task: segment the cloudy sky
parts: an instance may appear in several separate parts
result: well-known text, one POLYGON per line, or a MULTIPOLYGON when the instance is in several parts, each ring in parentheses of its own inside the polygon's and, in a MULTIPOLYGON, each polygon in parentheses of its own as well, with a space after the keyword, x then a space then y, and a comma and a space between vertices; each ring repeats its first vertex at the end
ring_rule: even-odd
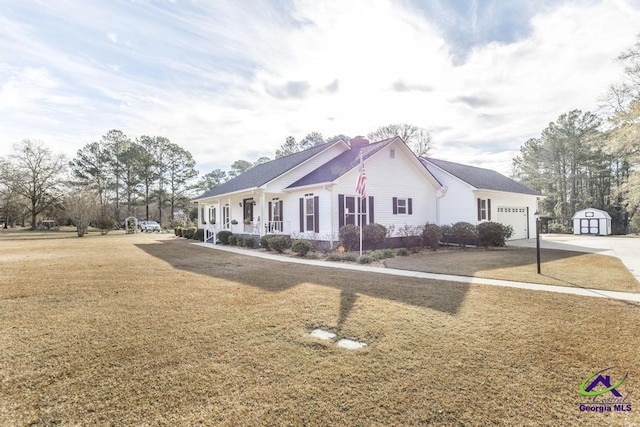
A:
POLYGON ((85 144, 98 140, 110 129, 120 129, 132 138, 146 134, 164 136, 192 153, 202 174, 218 167, 226 171, 234 160, 271 156, 290 134, 298 139, 315 130, 328 137, 338 134, 364 135, 381 125, 402 122, 426 128, 433 136, 432 156, 510 172, 511 158, 528 138, 535 137, 561 114, 572 109, 596 111, 608 86, 621 79, 621 69, 614 57, 634 43, 640 31, 640 0, 403 0, 309 0, 156 0, 0 0, 0 140, 3 151, 25 138, 38 140, 71 158, 85 144))

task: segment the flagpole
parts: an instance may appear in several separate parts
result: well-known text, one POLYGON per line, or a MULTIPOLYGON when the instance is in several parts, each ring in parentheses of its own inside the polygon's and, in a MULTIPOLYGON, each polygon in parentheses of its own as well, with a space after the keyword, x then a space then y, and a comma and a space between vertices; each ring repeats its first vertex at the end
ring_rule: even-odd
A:
POLYGON ((360 246, 359 256, 362 257, 363 250, 362 245, 363 247, 363 220, 361 211, 362 209, 362 195, 360 195, 359 199, 358 214, 359 226, 360 224, 359 231, 359 248, 360 246))
POLYGON ((364 219, 362 216, 362 204, 364 199, 366 199, 366 175, 364 169, 363 159, 362 155, 362 151, 360 151, 360 168, 358 178, 356 185, 356 191, 359 195, 358 202, 358 206, 356 210, 357 214, 359 229, 359 241, 360 239, 359 251, 360 257, 362 257, 363 249, 363 233, 364 219))

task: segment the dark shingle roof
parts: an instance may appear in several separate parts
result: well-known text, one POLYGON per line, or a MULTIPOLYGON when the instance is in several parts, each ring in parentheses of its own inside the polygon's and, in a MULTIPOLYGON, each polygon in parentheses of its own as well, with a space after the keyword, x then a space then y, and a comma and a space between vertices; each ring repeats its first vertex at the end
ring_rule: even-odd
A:
POLYGON ((296 153, 291 154, 253 167, 240 175, 220 185, 214 189, 204 193, 197 197, 196 200, 258 187, 276 178, 314 156, 336 142, 330 142, 296 153))
POLYGON ((426 167, 428 161, 429 162, 454 176, 478 189, 492 190, 533 195, 540 195, 540 193, 525 186, 495 171, 487 169, 441 160, 430 158, 422 158, 420 159, 426 167))
POLYGON ((292 188, 322 183, 331 182, 355 167, 359 165, 359 155, 362 151, 363 160, 365 160, 392 142, 396 138, 394 137, 385 140, 365 145, 357 149, 351 149, 341 154, 313 171, 292 184, 287 188, 292 188))

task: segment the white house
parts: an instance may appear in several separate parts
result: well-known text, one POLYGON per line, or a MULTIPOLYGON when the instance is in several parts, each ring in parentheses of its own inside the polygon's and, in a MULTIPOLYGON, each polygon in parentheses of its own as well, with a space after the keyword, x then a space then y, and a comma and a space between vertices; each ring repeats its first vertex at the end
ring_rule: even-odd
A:
POLYGON ((450 224, 461 221, 477 224, 483 221, 492 221, 512 226, 514 232, 511 239, 521 239, 535 237, 535 218, 534 214, 537 210, 537 202, 541 194, 495 171, 431 158, 421 158, 422 163, 447 189, 445 197, 439 200, 439 217, 438 224, 450 224))
MULTIPOLYGON (((511 220, 512 208, 523 208, 527 214, 534 211, 538 194, 493 171, 460 165, 461 171, 481 170, 503 184, 495 187, 469 183, 467 174, 448 171, 442 161, 417 158, 401 139, 396 137, 372 143, 361 137, 356 137, 348 144, 342 140, 325 144, 258 165, 239 176, 196 198, 199 209, 198 227, 205 230, 205 240, 214 242, 216 232, 224 229, 240 234, 262 235, 279 233, 333 244, 338 238, 338 230, 343 225, 377 223, 399 229, 405 226, 417 226, 426 223, 449 224, 463 220, 476 224, 482 221, 511 220), (361 156, 366 172, 366 198, 362 200, 355 190, 361 156)), ((528 237, 520 231, 517 238, 528 237)))
POLYGON ((608 212, 593 208, 588 208, 575 213, 573 217, 573 234, 583 234, 606 235, 611 235, 611 217, 608 212))

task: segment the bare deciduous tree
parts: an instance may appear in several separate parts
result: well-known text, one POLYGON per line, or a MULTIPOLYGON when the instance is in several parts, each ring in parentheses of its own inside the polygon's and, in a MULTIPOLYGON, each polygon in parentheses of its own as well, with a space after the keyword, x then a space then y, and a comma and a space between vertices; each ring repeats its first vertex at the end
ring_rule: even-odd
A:
POLYGON ((64 199, 64 205, 67 216, 72 220, 76 227, 78 237, 83 237, 86 233, 90 222, 96 218, 99 208, 98 196, 95 192, 88 190, 76 190, 66 195, 64 199))
POLYGON ((377 141, 391 138, 396 136, 401 138, 414 153, 417 156, 422 156, 427 155, 431 147, 431 135, 425 129, 409 124, 390 124, 392 125, 382 126, 367 135, 368 139, 377 141))
POLYGON ((8 157, 15 177, 12 183, 14 192, 24 197, 28 202, 27 208, 31 218, 31 228, 35 229, 38 214, 51 207, 61 199, 63 176, 66 166, 63 155, 53 155, 49 149, 42 143, 29 140, 25 140, 14 146, 14 152, 8 157))

